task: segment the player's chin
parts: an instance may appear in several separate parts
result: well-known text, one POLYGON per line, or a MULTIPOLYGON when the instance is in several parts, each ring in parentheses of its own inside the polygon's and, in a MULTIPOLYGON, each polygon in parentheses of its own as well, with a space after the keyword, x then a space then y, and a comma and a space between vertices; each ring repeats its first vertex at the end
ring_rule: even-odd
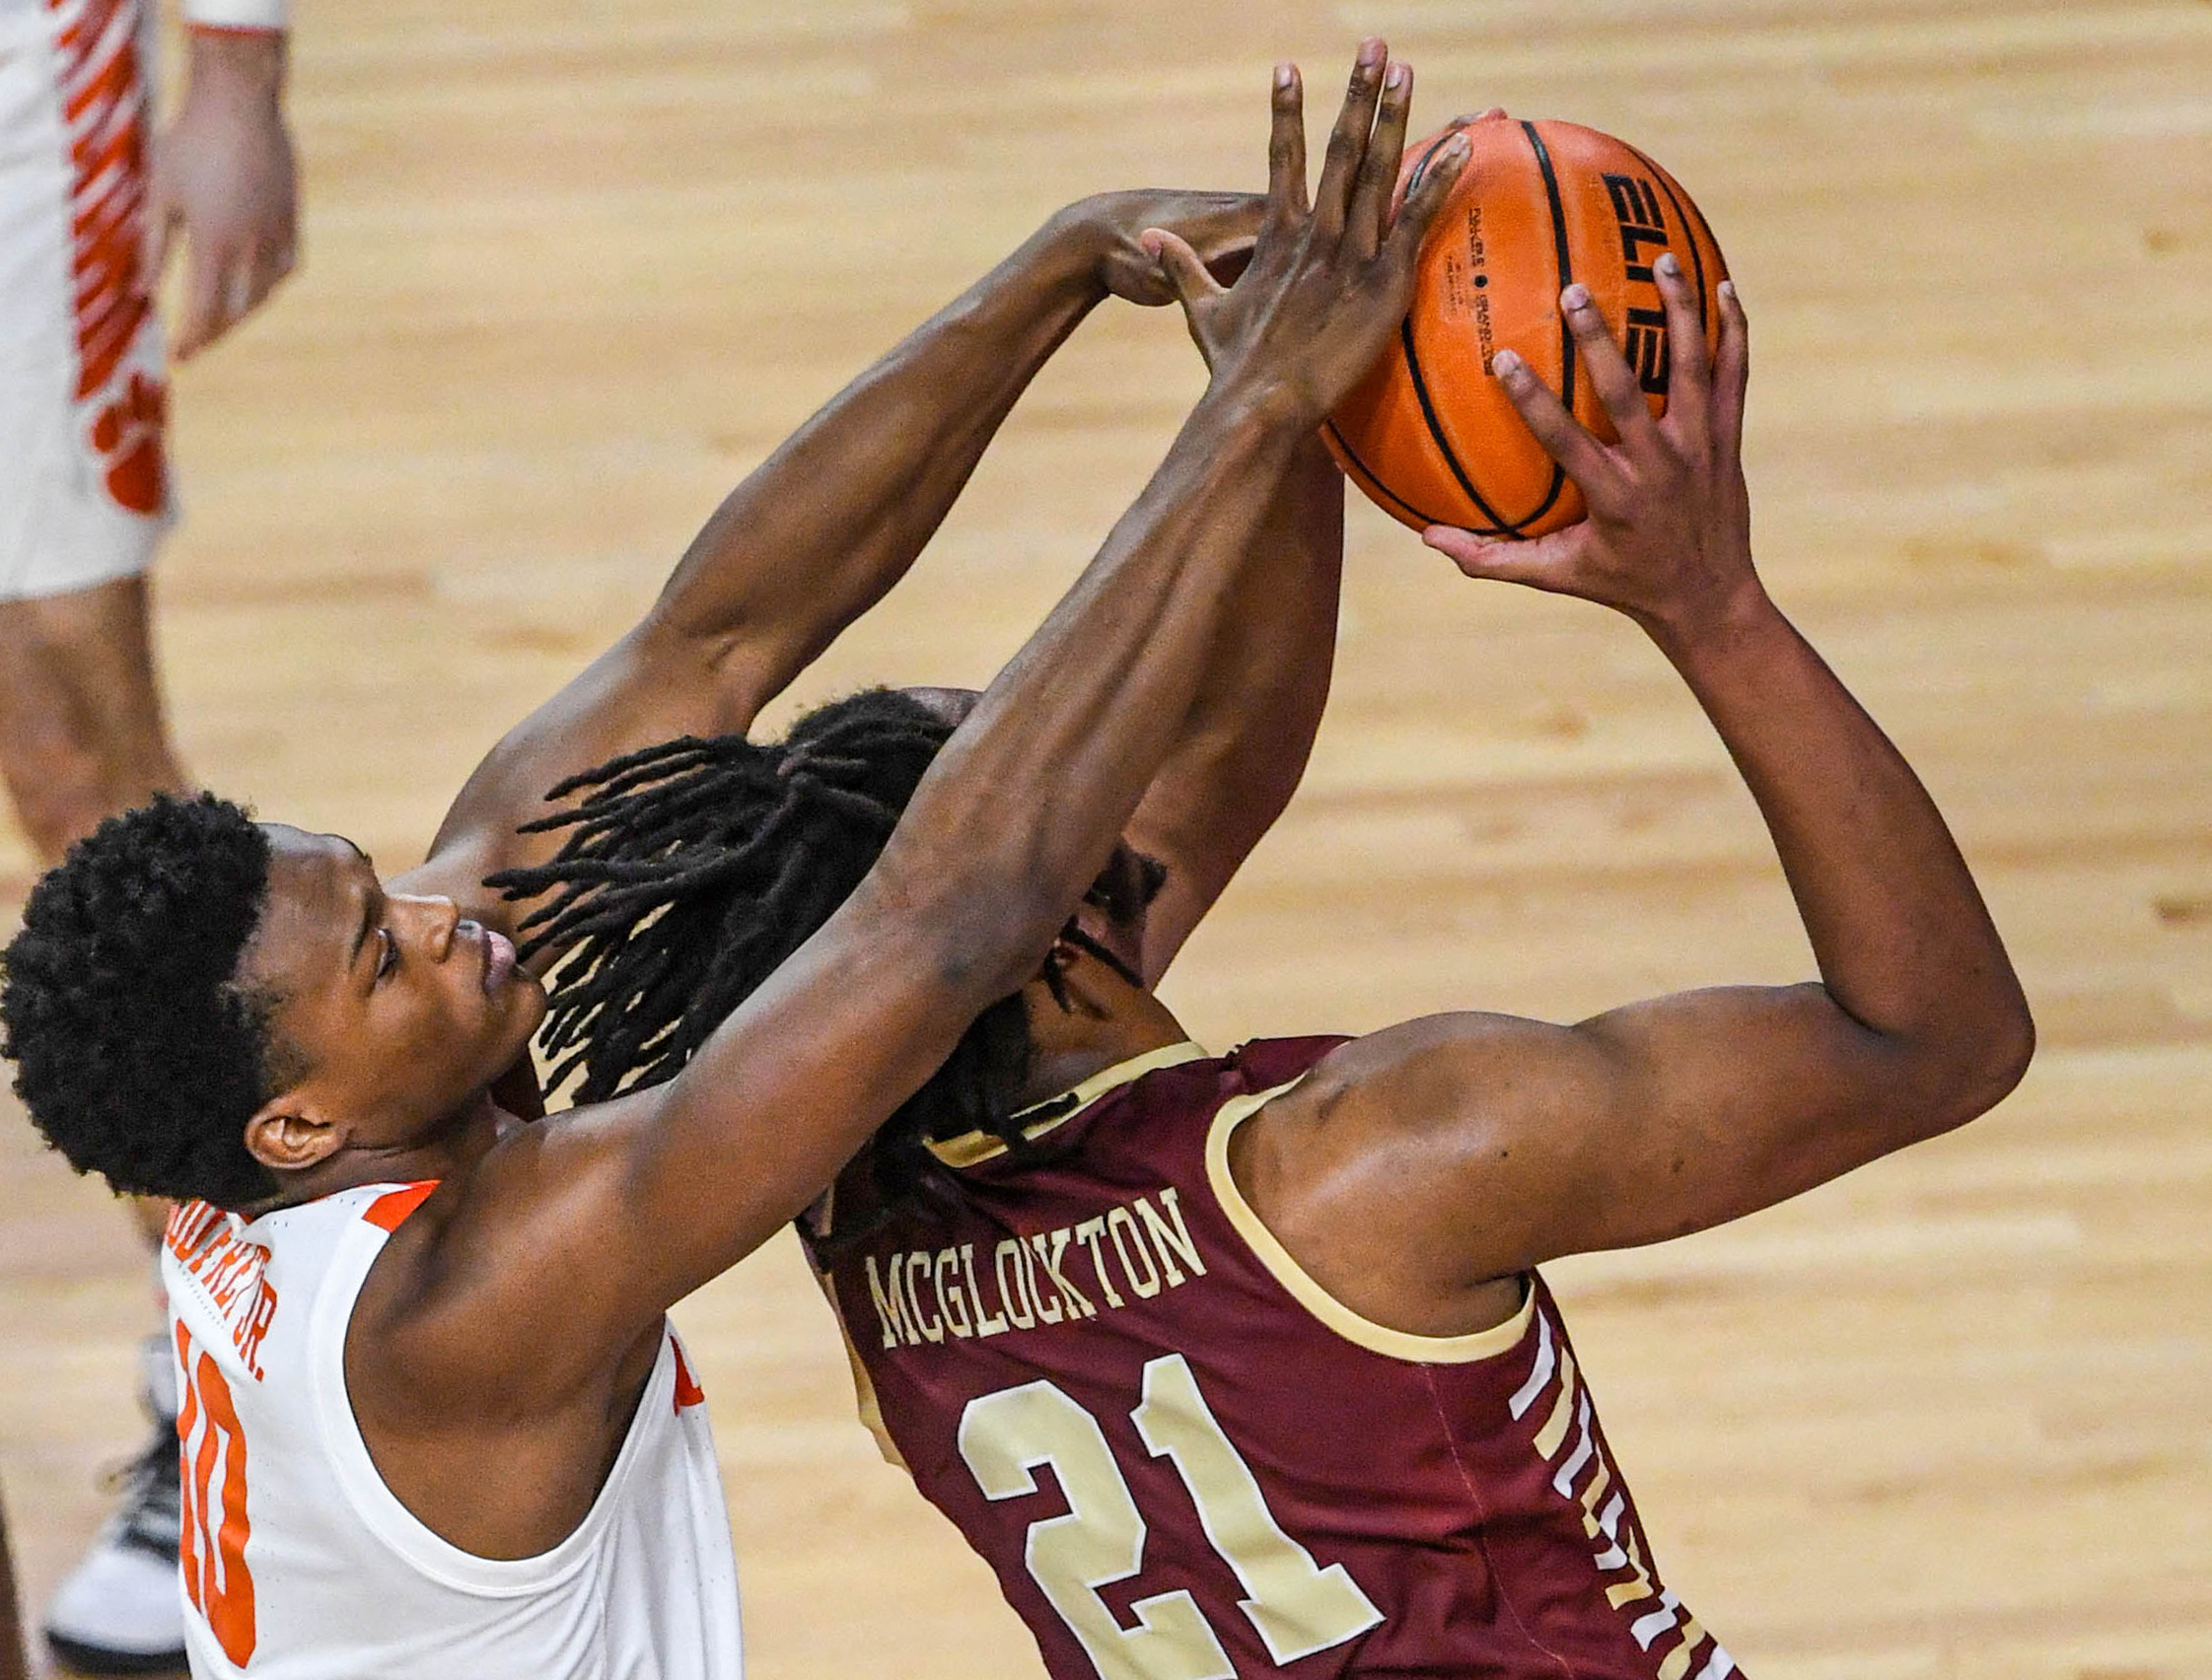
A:
POLYGON ((485 1014, 483 1034, 504 1070, 525 1047, 548 1012, 548 996, 540 980, 519 972, 483 1001, 485 1014))

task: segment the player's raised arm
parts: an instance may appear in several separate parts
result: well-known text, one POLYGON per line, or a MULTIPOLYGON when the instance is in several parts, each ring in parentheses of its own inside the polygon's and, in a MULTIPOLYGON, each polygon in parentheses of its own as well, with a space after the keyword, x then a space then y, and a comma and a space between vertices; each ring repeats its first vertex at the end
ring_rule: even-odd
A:
MULTIPOLYGON (((905 574, 948 513, 997 430, 1036 372, 1098 303, 1113 294, 1153 303, 1160 279, 1135 236, 1155 223, 1182 229, 1216 260, 1248 248, 1262 202, 1252 194, 1150 190, 1095 195, 1053 215, 1031 240, 834 396, 729 494, 691 543, 650 611, 603 656, 502 740, 462 791, 432 849, 435 889, 479 903, 484 874, 533 861, 547 847, 541 836, 516 835, 517 824, 543 813, 544 792, 571 773, 630 749, 687 734, 734 734, 905 574)), ((490 899, 482 915, 498 926, 512 913, 490 899)))
POLYGON ((1939 812, 1902 757, 1768 597, 1752 566, 1740 452, 1748 361, 1745 315, 1727 286, 1718 361, 1708 366, 1690 291, 1670 256, 1657 265, 1675 350, 1667 415, 1655 420, 1588 294, 1571 287, 1563 307, 1621 442, 1608 448, 1580 426, 1523 362, 1501 354, 1497 371, 1531 427, 1585 491, 1589 522, 1527 544, 1492 542, 1437 527, 1426 536, 1472 577, 1503 579, 1605 603, 1637 621, 1677 669, 1725 741, 1767 823, 1819 964, 1818 983, 1692 992, 1612 1011, 1568 1028, 1481 1014, 1418 1020, 1343 1047, 1317 1070, 1311 1087, 1252 1133, 1245 1165, 1279 1230, 1380 1221, 1377 1250, 1428 1256, 1424 1285, 1411 1265, 1379 1264, 1361 1287, 1445 1324, 1454 1295, 1551 1256, 1669 1238, 1756 1210, 1985 1111, 2017 1084, 2033 1051, 2033 1021, 2003 945, 1939 812))
MULTIPOLYGON (((1234 631, 1212 655, 1185 730, 1131 822, 1127 837, 1133 849, 1167 866, 1162 888, 1143 919, 1143 950, 1123 952, 1148 982, 1157 982, 1251 851, 1285 809, 1304 773, 1328 696, 1336 644, 1343 536, 1344 480, 1316 435, 1288 469, 1255 540, 1259 550, 1244 575, 1243 596, 1232 616, 1234 631)), ((1494 110, 1455 119, 1455 127, 1504 113, 1494 110)), ((1103 921, 1088 931, 1111 939, 1103 921)), ((1285 144, 1296 148, 1303 136, 1285 136, 1285 144)))
MULTIPOLYGON (((1207 659, 1201 684, 1180 735, 1126 830, 1130 847, 1166 867, 1161 886, 1142 918, 1142 949, 1120 952, 1149 984, 1157 982, 1246 859, 1287 805, 1306 768, 1328 695, 1335 648, 1342 562, 1344 481, 1316 435, 1303 441, 1274 491, 1228 616, 1229 629, 1207 659)), ((1110 941, 1115 933, 1102 922, 1089 931, 1110 941)))
MULTIPOLYGON (((561 1276, 565 1336, 582 1354, 651 1325, 665 1306, 740 1258, 797 1213, 937 1066, 978 1014, 1035 974, 1074 902, 1101 869, 1192 705, 1207 655, 1223 640, 1269 495, 1328 405, 1362 374, 1404 313, 1415 246, 1463 157, 1445 155, 1386 239, 1379 230, 1404 132, 1411 80, 1401 65, 1387 78, 1380 41, 1364 49, 1311 210, 1280 147, 1269 210, 1249 271, 1228 291, 1215 284, 1191 246, 1174 235, 1149 235, 1214 368, 1211 383, 1153 479, 1081 578, 936 758, 873 872, 820 932, 723 1022, 673 1083, 506 1137, 444 1209, 435 1197, 395 1240, 422 1245, 456 1313, 425 1316, 477 1339, 454 1365, 503 1363, 479 1341, 485 1330, 528 1340, 533 1380, 558 1379, 527 1317, 548 1275, 561 1276)), ((1277 133, 1302 122, 1296 77, 1286 72, 1274 95, 1277 133)))

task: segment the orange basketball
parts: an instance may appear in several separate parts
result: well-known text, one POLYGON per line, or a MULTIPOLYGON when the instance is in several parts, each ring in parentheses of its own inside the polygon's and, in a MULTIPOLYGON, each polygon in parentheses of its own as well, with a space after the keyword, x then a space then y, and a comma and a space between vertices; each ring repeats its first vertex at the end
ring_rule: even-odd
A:
POLYGON ((1561 290, 1577 280, 1588 287, 1636 371, 1654 415, 1663 414, 1670 359, 1662 300, 1650 265, 1663 250, 1673 250, 1696 291, 1710 354, 1719 341, 1716 289, 1728 270, 1703 215, 1671 175, 1626 143, 1573 123, 1489 117, 1407 147, 1399 195, 1451 132, 1466 132, 1471 157, 1422 247, 1412 305, 1396 345, 1337 408, 1324 427, 1324 440, 1344 472, 1384 510, 1415 529, 1437 523, 1512 539, 1541 535, 1584 518, 1583 496, 1529 432, 1489 368, 1496 350, 1510 348, 1565 398, 1581 422, 1609 443, 1615 439, 1558 308, 1561 290))

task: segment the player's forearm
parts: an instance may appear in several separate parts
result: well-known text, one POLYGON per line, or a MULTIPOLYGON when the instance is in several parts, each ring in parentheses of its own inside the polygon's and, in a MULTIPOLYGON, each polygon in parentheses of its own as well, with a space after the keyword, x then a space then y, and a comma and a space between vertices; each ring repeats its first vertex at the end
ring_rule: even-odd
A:
POLYGON ((979 1013, 1035 974, 1059 927, 1106 858, 1188 713, 1208 651, 1218 642, 1269 495, 1303 428, 1256 414, 1233 394, 1202 400, 1154 479, 1065 599, 993 683, 925 775, 877 866, 826 924, 712 1034, 678 1079, 646 1098, 655 1108, 623 1201, 671 1213, 672 1227, 704 1232, 700 1248, 667 1247, 670 1298, 740 1257, 811 1200, 897 1104, 936 1070, 979 1013), (804 1126, 782 1109, 760 1114, 763 1087, 809 1092, 804 1126), (726 1163, 747 1161, 742 1197, 732 1194, 726 1163))
POLYGON ((1170 878, 1147 920, 1142 971, 1155 980, 1288 804, 1305 770, 1326 703, 1334 657, 1342 568, 1344 480, 1316 435, 1300 442, 1256 530, 1222 638, 1209 655, 1182 735, 1146 795, 1130 831, 1131 843, 1170 864, 1170 878))
POLYGON ((918 790, 880 867, 886 878, 965 907, 960 952, 987 1003, 1026 979, 1076 900, 1104 864, 1171 748, 1183 736, 1211 656, 1229 635, 1270 497, 1301 441, 1301 428, 1259 407, 1235 386, 1210 391, 1186 423, 1162 466, 1076 585, 991 685, 918 790))
POLYGON ((694 643, 748 648, 766 699, 902 578, 954 503, 1000 425, 1035 373, 1104 295, 1084 232, 1055 218, 1012 255, 872 366, 799 429, 726 499, 685 553, 653 612, 658 627, 694 643))
POLYGON ((1653 632, 1717 728, 1766 819, 1829 995, 1852 1018, 1894 1043, 1917 1074, 1956 1091, 1959 1102, 1976 1113, 2016 1083, 2033 1047, 2033 1022, 2004 945, 1938 808, 1903 758, 1818 655, 1762 593, 1753 589, 1713 625, 1692 635, 1653 632))

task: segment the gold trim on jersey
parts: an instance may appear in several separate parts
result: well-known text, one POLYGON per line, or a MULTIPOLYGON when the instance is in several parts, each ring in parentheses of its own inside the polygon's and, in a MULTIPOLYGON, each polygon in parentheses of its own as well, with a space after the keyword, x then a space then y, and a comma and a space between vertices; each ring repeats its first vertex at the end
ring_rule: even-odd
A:
POLYGON ((1436 1337, 1399 1331, 1372 1322, 1334 1298, 1298 1264, 1244 1198, 1229 1167, 1229 1143, 1236 1128, 1269 1102, 1302 1083, 1295 1079, 1280 1086, 1231 1099, 1216 1113, 1207 1140, 1206 1168, 1214 1195, 1235 1229, 1277 1282, 1313 1316, 1344 1340, 1387 1357, 1423 1365, 1471 1363, 1498 1356, 1519 1345, 1534 1320, 1534 1291, 1527 1289, 1520 1310, 1496 1326, 1466 1335, 1436 1337))
MULTIPOLYGON (((1064 1094, 1022 1110, 1026 1114, 1048 1108, 1054 1110, 1048 1117, 1023 1127, 1021 1134, 1029 1142, 1043 1137, 1111 1091, 1155 1071, 1207 1057, 1208 1051, 1187 1040, 1154 1049, 1101 1071, 1064 1094)), ((957 1169, 968 1168, 1007 1153, 1005 1141, 980 1129, 945 1141, 925 1140, 925 1147, 946 1166, 957 1169)))

